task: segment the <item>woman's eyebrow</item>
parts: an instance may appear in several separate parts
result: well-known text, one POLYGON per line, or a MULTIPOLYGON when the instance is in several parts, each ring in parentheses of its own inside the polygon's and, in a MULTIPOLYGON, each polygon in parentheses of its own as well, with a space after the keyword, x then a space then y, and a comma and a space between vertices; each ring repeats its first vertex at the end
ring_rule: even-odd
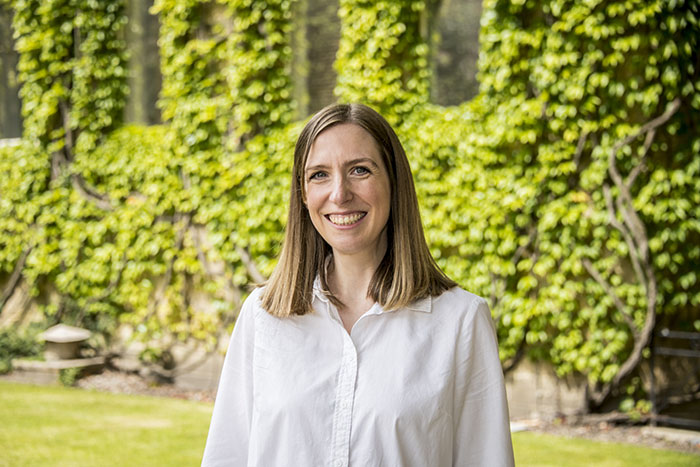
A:
MULTIPOLYGON (((368 157, 361 157, 346 161, 343 165, 345 166, 349 166, 358 164, 363 163, 371 165, 376 168, 378 168, 378 164, 372 159, 368 157)), ((328 165, 324 164, 318 164, 305 168, 305 172, 313 171, 323 169, 328 169, 328 165)))
POLYGON ((345 165, 353 165, 361 163, 365 163, 371 165, 375 167, 378 167, 377 163, 372 159, 368 157, 361 157, 363 158, 358 158, 347 161, 345 165))

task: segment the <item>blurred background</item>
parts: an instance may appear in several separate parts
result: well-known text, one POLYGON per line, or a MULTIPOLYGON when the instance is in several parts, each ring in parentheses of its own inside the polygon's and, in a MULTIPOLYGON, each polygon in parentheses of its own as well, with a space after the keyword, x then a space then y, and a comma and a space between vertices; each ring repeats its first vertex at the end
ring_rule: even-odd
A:
POLYGON ((595 415, 601 423, 657 424, 698 430, 700 425, 700 7, 694 0, 385 0, 214 0, 1 0, 0 15, 0 371, 22 381, 62 381, 69 385, 104 368, 190 391, 215 391, 226 343, 241 304, 253 286, 264 281, 274 267, 285 225, 293 145, 305 121, 323 106, 337 102, 363 102, 380 111, 396 129, 411 161, 428 242, 439 265, 461 286, 490 300, 514 420, 563 420, 595 415), (73 342, 73 353, 58 357, 53 342, 73 342))

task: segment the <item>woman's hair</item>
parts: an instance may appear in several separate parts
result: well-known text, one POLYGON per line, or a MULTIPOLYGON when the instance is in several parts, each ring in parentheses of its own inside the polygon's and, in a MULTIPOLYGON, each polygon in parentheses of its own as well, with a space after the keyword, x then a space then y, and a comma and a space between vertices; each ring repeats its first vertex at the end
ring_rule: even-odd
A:
POLYGON ((316 275, 320 277, 321 285, 330 300, 338 306, 341 302, 328 291, 326 272, 327 261, 332 254, 332 249, 314 227, 304 201, 304 170, 312 144, 322 132, 336 125, 350 123, 360 126, 372 136, 379 149, 389 177, 391 190, 390 211, 387 227, 387 250, 371 280, 367 295, 387 310, 398 309, 422 298, 439 295, 456 284, 441 271, 432 257, 424 237, 413 179, 405 152, 394 131, 385 119, 371 108, 360 104, 337 104, 328 106, 316 113, 302 130, 295 147, 289 211, 284 242, 278 263, 263 292, 262 307, 273 315, 284 317, 295 314, 302 315, 312 310, 313 285, 316 275))

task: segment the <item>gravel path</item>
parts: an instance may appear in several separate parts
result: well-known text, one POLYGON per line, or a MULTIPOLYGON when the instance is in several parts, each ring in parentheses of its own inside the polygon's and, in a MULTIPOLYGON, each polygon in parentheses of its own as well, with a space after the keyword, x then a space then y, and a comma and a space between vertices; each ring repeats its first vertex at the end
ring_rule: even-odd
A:
POLYGON ((139 375, 119 372, 111 370, 106 370, 99 374, 87 376, 82 378, 77 381, 76 386, 85 389, 91 389, 113 393, 136 395, 145 395, 176 398, 205 402, 214 402, 215 392, 211 391, 194 391, 181 389, 169 384, 157 384, 149 381, 139 375))

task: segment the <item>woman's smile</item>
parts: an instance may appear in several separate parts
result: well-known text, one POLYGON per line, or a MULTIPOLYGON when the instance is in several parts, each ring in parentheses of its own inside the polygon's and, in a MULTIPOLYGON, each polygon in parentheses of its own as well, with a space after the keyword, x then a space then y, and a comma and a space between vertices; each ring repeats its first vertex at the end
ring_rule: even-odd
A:
POLYGON ((332 223, 339 226, 350 226, 356 224, 366 216, 367 212, 354 212, 356 213, 340 214, 327 214, 325 217, 332 223))

